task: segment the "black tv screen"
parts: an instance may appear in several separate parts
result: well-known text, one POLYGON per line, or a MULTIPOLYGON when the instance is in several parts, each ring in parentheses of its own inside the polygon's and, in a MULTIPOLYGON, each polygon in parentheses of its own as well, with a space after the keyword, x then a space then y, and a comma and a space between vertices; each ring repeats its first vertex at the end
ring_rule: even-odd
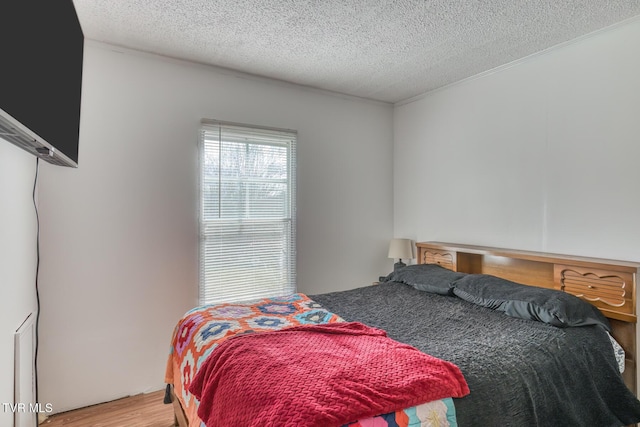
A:
POLYGON ((3 18, 0 23, 0 86, 0 109, 41 138, 58 152, 63 154, 77 164, 79 135, 84 37, 72 0, 4 0, 2 10, 3 18))

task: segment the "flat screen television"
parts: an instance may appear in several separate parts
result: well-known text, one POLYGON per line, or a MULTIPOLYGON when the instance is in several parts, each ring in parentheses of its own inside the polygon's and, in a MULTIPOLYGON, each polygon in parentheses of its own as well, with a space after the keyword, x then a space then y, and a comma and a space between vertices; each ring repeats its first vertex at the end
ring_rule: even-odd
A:
POLYGON ((51 163, 66 166, 77 167, 79 138, 84 36, 72 0, 3 0, 0 30, 0 138, 15 144, 51 163))

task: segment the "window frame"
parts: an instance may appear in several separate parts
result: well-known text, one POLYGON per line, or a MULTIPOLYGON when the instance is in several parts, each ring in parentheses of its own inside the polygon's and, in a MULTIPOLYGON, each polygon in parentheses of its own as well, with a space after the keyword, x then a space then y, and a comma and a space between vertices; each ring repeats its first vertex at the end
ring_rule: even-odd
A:
MULTIPOLYGON (((226 302, 234 302, 282 295, 296 292, 296 200, 297 160, 296 156, 297 142, 297 131, 289 129, 284 129, 213 120, 201 120, 198 144, 199 158, 198 168, 199 178, 198 208, 199 236, 199 272, 198 295, 200 304, 208 304, 226 302), (285 214, 281 217, 277 217, 261 219, 242 217, 207 219, 205 215, 205 205, 207 201, 205 194, 205 181, 210 182, 211 178, 206 175, 205 164, 205 148, 207 144, 207 135, 213 135, 218 132, 218 144, 224 144, 224 130, 238 134, 272 136, 282 140, 274 145, 286 146, 287 151, 286 160, 287 176, 286 181, 285 214), (217 222, 223 226, 225 221, 236 224, 241 227, 243 223, 258 222, 275 223, 279 221, 285 223, 279 237, 286 249, 282 269, 286 278, 283 282, 282 288, 284 292, 276 294, 264 290, 253 292, 250 297, 240 299, 239 294, 212 298, 210 289, 211 285, 206 279, 211 272, 206 265, 207 243, 212 237, 207 228, 217 222)), ((221 199, 222 167, 219 165, 218 188, 218 207, 222 209, 221 199)), ((271 145, 267 142, 255 141, 254 145, 271 145)), ((252 143, 249 138, 246 143, 248 148, 252 143)), ((238 241, 243 240, 240 232, 238 241)), ((241 178, 237 182, 244 182, 241 178)))

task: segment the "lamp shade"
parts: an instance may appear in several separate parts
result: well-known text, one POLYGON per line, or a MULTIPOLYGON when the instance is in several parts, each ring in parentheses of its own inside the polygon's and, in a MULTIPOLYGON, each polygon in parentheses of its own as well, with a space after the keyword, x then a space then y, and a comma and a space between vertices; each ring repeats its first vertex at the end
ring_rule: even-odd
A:
POLYGON ((393 238, 390 243, 388 255, 389 258, 400 259, 413 259, 413 247, 411 239, 401 239, 393 238))

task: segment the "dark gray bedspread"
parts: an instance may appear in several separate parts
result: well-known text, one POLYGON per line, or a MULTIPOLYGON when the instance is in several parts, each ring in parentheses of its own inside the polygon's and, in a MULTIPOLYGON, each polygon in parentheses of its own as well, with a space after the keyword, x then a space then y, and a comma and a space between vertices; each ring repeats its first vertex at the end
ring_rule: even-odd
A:
POLYGON ((374 286, 310 296, 315 301, 348 321, 358 321, 387 331, 389 337, 413 346, 428 354, 453 362, 460 368, 470 387, 470 395, 455 401, 458 422, 461 427, 474 426, 595 426, 618 426, 640 422, 640 403, 624 384, 618 371, 612 348, 606 333, 601 327, 591 326, 562 329, 539 322, 511 318, 502 313, 471 304, 455 297, 434 295, 394 281, 374 286))

